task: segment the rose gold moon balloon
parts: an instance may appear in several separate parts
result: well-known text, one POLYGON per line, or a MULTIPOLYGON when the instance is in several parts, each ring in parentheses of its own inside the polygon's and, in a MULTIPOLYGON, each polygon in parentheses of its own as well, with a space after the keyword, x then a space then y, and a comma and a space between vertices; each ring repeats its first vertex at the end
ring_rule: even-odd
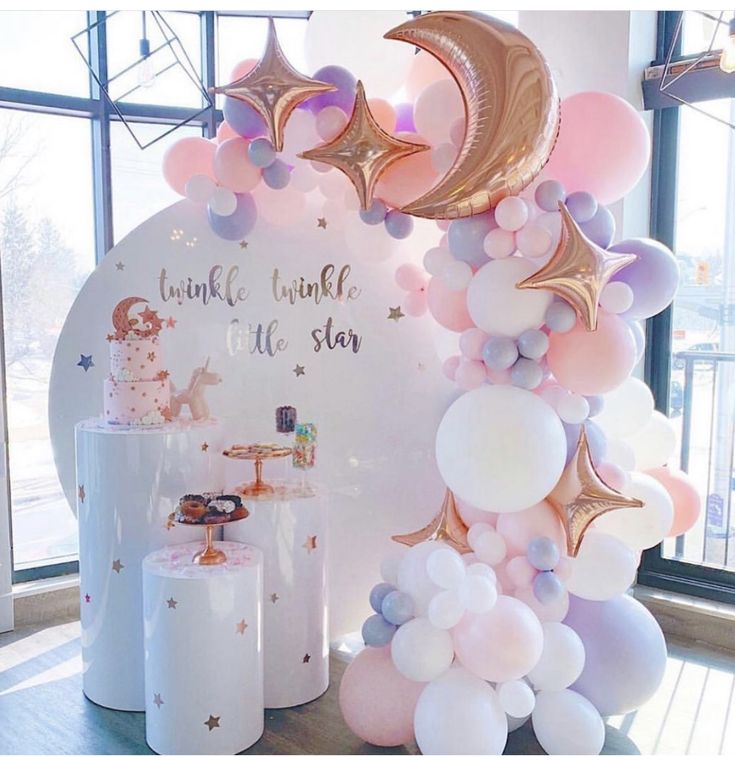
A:
POLYGON ((127 297, 119 302, 114 308, 112 316, 112 324, 115 331, 114 338, 123 340, 130 331, 142 336, 145 332, 134 328, 135 320, 130 318, 129 311, 134 305, 141 303, 146 303, 149 301, 140 297, 127 297))
POLYGON ((416 216, 443 219, 465 217, 488 210, 506 196, 517 194, 531 182, 547 162, 558 133, 559 121, 559 99, 545 59, 529 39, 512 26, 479 13, 469 12, 434 12, 419 16, 389 31, 384 37, 410 43, 432 54, 445 65, 459 86, 465 106, 466 127, 463 145, 452 167, 434 188, 400 210, 416 216))

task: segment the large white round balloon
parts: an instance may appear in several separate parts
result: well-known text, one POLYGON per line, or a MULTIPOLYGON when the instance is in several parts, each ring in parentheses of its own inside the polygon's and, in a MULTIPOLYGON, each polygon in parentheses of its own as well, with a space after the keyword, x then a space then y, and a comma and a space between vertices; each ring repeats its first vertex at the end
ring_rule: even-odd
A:
POLYGON ((474 754, 497 755, 502 753, 506 743, 508 730, 507 719, 495 691, 487 682, 458 666, 454 666, 440 677, 428 684, 419 697, 414 716, 415 737, 422 754, 474 754))
POLYGON ((596 529, 590 529, 586 533, 577 556, 573 562, 571 575, 566 584, 568 591, 574 595, 588 600, 603 601, 625 592, 635 580, 638 561, 638 555, 620 539, 596 529))
POLYGON ((635 458, 635 469, 642 471, 662 466, 668 463, 676 451, 677 441, 676 432, 671 422, 665 415, 658 411, 654 411, 646 424, 636 433, 624 439, 632 448, 635 458))
POLYGON ((448 631, 434 627, 427 618, 417 617, 400 626, 393 637, 391 644, 391 656, 398 671, 408 679, 419 682, 432 681, 450 668, 454 655, 452 638, 448 631))
POLYGON ((633 550, 642 550, 655 546, 669 533, 673 520, 673 505, 671 497, 664 487, 655 479, 642 473, 632 472, 630 482, 623 487, 623 494, 643 500, 644 506, 639 508, 624 508, 608 512, 599 517, 595 522, 597 530, 616 537, 633 550))
POLYGON ((439 426, 436 441, 436 457, 440 472, 447 485, 458 497, 477 508, 497 512, 514 512, 530 507, 544 498, 555 486, 563 470, 566 456, 566 439, 562 425, 556 413, 540 398, 528 391, 508 385, 487 385, 463 394, 448 408, 439 426))
POLYGON ((542 691, 559 691, 572 685, 581 674, 585 663, 585 651, 583 643, 577 633, 568 626, 560 622, 546 622, 542 624, 544 636, 542 655, 534 669, 527 676, 535 688, 542 691))
POLYGON ((537 696, 532 721, 534 732, 541 746, 547 754, 582 755, 598 755, 603 747, 605 736, 605 728, 601 716, 595 708, 585 697, 571 690, 540 692, 537 696))
POLYGON ((441 591, 440 587, 432 581, 427 571, 427 559, 434 551, 446 548, 438 541, 427 541, 414 545, 404 555, 398 567, 397 580, 398 588, 412 597, 416 614, 421 615, 426 614, 431 599, 441 591))
POLYGON ((514 338, 519 336, 524 330, 537 328, 543 324, 545 313, 554 298, 550 292, 543 290, 519 290, 515 285, 537 271, 537 266, 525 259, 516 256, 503 259, 490 261, 476 272, 467 290, 467 306, 470 315, 477 326, 491 335, 500 335, 514 338))
POLYGON ((654 400, 651 391, 643 381, 634 377, 629 377, 617 388, 604 395, 604 405, 602 411, 595 417, 595 421, 609 437, 617 438, 629 436, 641 430, 651 418, 654 410, 654 400))

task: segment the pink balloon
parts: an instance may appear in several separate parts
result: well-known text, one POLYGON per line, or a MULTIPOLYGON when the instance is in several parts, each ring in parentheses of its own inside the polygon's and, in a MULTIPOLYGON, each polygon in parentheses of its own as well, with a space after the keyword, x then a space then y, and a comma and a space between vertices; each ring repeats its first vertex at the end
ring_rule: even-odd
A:
POLYGON ((446 359, 442 365, 442 372, 449 380, 454 381, 456 376, 456 372, 459 366, 461 358, 459 355, 454 355, 446 359))
POLYGON ((422 268, 410 263, 406 263, 399 266, 395 272, 395 281, 400 288, 406 291, 418 291, 426 289, 428 282, 428 277, 422 268))
POLYGON ((180 195, 185 196, 185 185, 193 175, 204 175, 216 181, 214 170, 214 159, 217 148, 215 144, 201 137, 185 137, 172 144, 164 154, 162 164, 162 171, 164 178, 171 188, 180 195))
POLYGON ((388 101, 378 98, 373 98, 368 101, 368 105, 375 120, 382 129, 388 133, 392 134, 396 126, 397 119, 395 111, 393 107, 388 101))
POLYGON ((569 593, 565 590, 560 594, 559 598, 551 602, 545 604, 540 602, 535 595, 532 587, 523 587, 515 590, 515 597, 521 601, 530 608, 541 622, 561 622, 567 615, 569 608, 569 593))
POLYGON ((214 160, 214 167, 215 175, 219 184, 235 192, 242 193, 248 192, 255 188, 261 179, 261 170, 252 163, 248 156, 248 149, 249 141, 242 138, 237 137, 224 141, 217 149, 214 160))
POLYGON ((508 556, 525 555, 529 544, 535 537, 547 537, 553 539, 559 547, 561 553, 566 553, 566 538, 561 522, 553 508, 547 501, 543 500, 532 507, 516 512, 500 514, 496 528, 506 541, 508 556))
POLYGON ((390 645, 383 647, 367 647, 357 655, 344 672, 339 688, 339 702, 342 715, 349 728, 360 738, 373 745, 384 747, 396 747, 413 741, 413 718, 417 700, 426 684, 412 681, 401 675, 396 669, 391 659, 390 645))
POLYGON ((435 82, 444 79, 450 79, 451 76, 447 68, 432 55, 423 51, 419 51, 413 58, 409 71, 408 76, 404 84, 408 95, 413 101, 426 87, 435 82))
POLYGON ((428 307, 431 314, 439 324, 452 331, 460 332, 474 326, 467 309, 466 290, 453 291, 448 289, 439 277, 432 277, 429 282, 428 289, 428 307))
POLYGON ((555 567, 554 572, 557 577, 562 583, 566 583, 571 576, 574 563, 574 559, 564 554, 560 556, 559 561, 555 567))
POLYGON ((222 121, 217 129, 217 142, 221 144, 229 139, 238 138, 239 136, 226 121, 222 121))
POLYGON ((462 333, 459 340, 459 346, 462 353, 466 358, 473 360, 482 360, 482 350, 485 343, 489 339, 489 335, 478 328, 470 328, 462 333))
POLYGON ((463 522, 469 527, 477 523, 486 523, 493 526, 496 525, 498 514, 476 508, 456 497, 457 510, 463 522))
POLYGON ((249 73, 254 68, 258 61, 255 59, 246 59, 236 64, 232 71, 230 77, 230 82, 233 82, 249 73))
POLYGON ((617 387, 630 375, 636 360, 636 343, 624 319, 599 309, 596 331, 587 331, 579 321, 570 331, 563 333, 550 333, 550 345, 546 356, 548 365, 558 382, 570 391, 585 395, 603 394, 617 387))
POLYGON ((416 131, 433 145, 450 142, 450 129, 455 120, 464 116, 464 106, 459 87, 453 79, 446 79, 430 84, 418 97, 414 106, 414 123, 416 127, 416 131))
POLYGON ((258 211, 258 216, 271 225, 282 227, 294 225, 300 222, 305 215, 306 205, 306 195, 291 187, 287 187, 281 190, 273 190, 261 182, 253 193, 258 211))
POLYGON ((601 479, 607 484, 614 489, 621 491, 627 481, 627 476, 625 471, 618 465, 610 462, 604 462, 597 466, 597 471, 601 479))
POLYGON ((489 382, 496 385, 504 385, 512 383, 512 377, 509 370, 498 370, 487 368, 486 370, 489 382))
POLYGON ((613 94, 602 92, 582 92, 564 99, 561 104, 560 133, 548 163, 542 174, 542 178, 556 179, 562 183, 568 193, 582 190, 591 192, 601 204, 613 203, 629 192, 642 177, 650 158, 650 135, 640 115, 627 101, 613 94))
POLYGON ((538 572, 528 561, 526 557, 522 555, 518 555, 509 560, 506 567, 506 573, 508 577, 512 582, 515 588, 530 587, 534 579, 538 572))
POLYGON ((407 293, 403 302, 403 311, 407 315, 415 317, 419 317, 425 314, 428 308, 427 295, 425 291, 422 290, 418 291, 412 291, 407 293))
MULTIPOLYGON (((396 162, 385 171, 376 186, 375 195, 391 207, 400 208, 425 193, 435 182, 438 175, 433 166, 430 149, 422 152, 411 155, 396 162)), ((422 144, 429 144, 426 140, 415 134, 397 133, 396 137, 422 144)))
POLYGON ((646 470, 645 473, 660 482, 671 496, 674 508, 674 519, 667 537, 676 537, 688 531, 698 520, 701 509, 701 498, 691 478, 683 471, 671 469, 667 465, 658 468, 646 470))
POLYGON ((456 657, 469 671, 488 681, 502 682, 521 678, 533 669, 540 658, 543 646, 543 632, 540 622, 532 610, 519 600, 509 596, 499 596, 493 610, 480 614, 467 613, 453 631, 456 657))
POLYGON ((347 123, 348 117, 342 109, 336 106, 327 106, 320 111, 316 116, 316 130, 319 136, 322 140, 329 141, 338 135, 347 123))
POLYGON ((479 387, 485 382, 486 376, 485 364, 482 361, 462 359, 455 373, 455 379, 462 390, 469 391, 479 387))

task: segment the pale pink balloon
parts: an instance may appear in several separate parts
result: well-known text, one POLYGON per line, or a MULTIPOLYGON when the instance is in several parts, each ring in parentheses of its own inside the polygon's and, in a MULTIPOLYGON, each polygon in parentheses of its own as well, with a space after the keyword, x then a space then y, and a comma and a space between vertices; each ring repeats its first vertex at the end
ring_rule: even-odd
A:
POLYGON ((162 162, 162 171, 164 179, 174 191, 185 197, 185 186, 189 179, 196 175, 204 175, 216 181, 214 170, 214 159, 217 148, 215 144, 202 137, 185 137, 172 144, 164 154, 162 162))
POLYGON ((325 141, 330 141, 339 134, 347 123, 348 119, 347 114, 340 108, 336 106, 329 106, 322 109, 316 116, 316 130, 320 138, 325 141))
POLYGON ((505 538, 508 556, 525 555, 532 540, 539 537, 547 537, 553 539, 557 544, 561 553, 566 553, 566 542, 565 535, 561 522, 553 508, 547 501, 543 500, 535 505, 522 511, 500 514, 496 525, 497 531, 505 538))
POLYGON ((449 380, 454 381, 456 376, 456 372, 459 366, 461 359, 460 355, 453 355, 445 360, 442 365, 442 372, 449 380))
POLYGON ((392 105, 386 100, 379 98, 373 98, 368 100, 368 106, 375 120, 382 129, 390 134, 395 130, 397 118, 396 113, 392 105))
POLYGON ((565 554, 561 554, 558 564, 554 568, 554 573, 562 583, 566 583, 571 576, 574 563, 574 559, 565 554))
POLYGON ((344 672, 339 689, 339 703, 342 715, 349 728, 360 738, 371 744, 382 747, 396 747, 413 741, 413 718, 418 698, 426 684, 412 681, 401 675, 396 669, 391 659, 390 644, 383 647, 367 647, 357 655, 344 672))
POLYGON ((700 515, 701 507, 701 497, 692 480, 687 474, 680 470, 675 470, 663 465, 662 467, 646 470, 645 473, 660 482, 671 496, 674 508, 674 519, 667 537, 676 537, 688 531, 697 521, 700 515))
POLYGON ((485 343, 489 339, 489 335, 478 328, 470 328, 461 334, 459 340, 459 346, 462 353, 466 358, 473 360, 482 360, 482 350, 485 343))
POLYGON ((254 68, 258 61, 255 59, 246 59, 236 64, 230 75, 230 82, 233 82, 249 73, 254 68))
POLYGON ((588 332, 578 320, 571 330, 565 333, 551 333, 549 338, 550 344, 546 357, 548 365, 558 382, 570 391, 585 395, 603 394, 619 386, 630 374, 636 362, 636 346, 635 341, 625 321, 616 315, 598 309, 597 330, 588 332))
MULTIPOLYGON (((438 228, 443 231, 448 231, 451 220, 449 219, 438 219, 436 222, 438 228)), ((448 246, 447 236, 445 233, 439 243, 439 246, 448 246)))
POLYGON ((428 284, 428 278, 422 268, 410 263, 406 263, 399 266, 394 273, 396 283, 400 288, 406 291, 418 291, 425 290, 428 284))
POLYGON ((486 378, 485 364, 482 361, 462 359, 455 373, 455 379, 462 390, 469 391, 479 387, 485 382, 486 378))
POLYGON ((450 79, 451 75, 446 67, 432 55, 423 51, 421 51, 413 57, 407 78, 404 84, 407 93, 413 101, 427 87, 434 82, 445 79, 450 79))
POLYGON ((464 109, 462 97, 457 83, 451 78, 433 83, 421 92, 414 105, 414 122, 418 134, 425 138, 433 145, 450 142, 450 130, 453 123, 456 119, 464 116, 464 109))
POLYGON ((506 574, 512 582, 515 588, 518 588, 531 586, 534 579, 538 572, 528 561, 526 557, 522 555, 518 555, 509 560, 506 567, 506 574))
POLYGON ((558 599, 548 603, 541 603, 535 596, 532 587, 523 587, 515 590, 515 597, 521 601, 530 608, 541 622, 561 622, 566 617, 569 607, 569 594, 565 589, 561 594, 558 599))
POLYGON ((467 309, 466 290, 453 291, 448 289, 439 277, 432 277, 429 282, 428 289, 428 308, 434 318, 439 324, 452 331, 460 332, 474 326, 467 309))
POLYGON ((521 678, 533 669, 540 658, 543 646, 543 632, 541 624, 532 610, 519 600, 509 596, 499 596, 493 610, 480 614, 467 613, 452 632, 457 659, 471 672, 488 681, 501 682, 521 678))
POLYGON ((581 92, 564 99, 561 104, 560 132, 549 161, 541 174, 542 178, 560 180, 568 193, 582 190, 591 192, 599 202, 606 205, 615 202, 629 192, 643 176, 650 157, 650 136, 640 114, 625 100, 613 94, 604 92, 581 92))
POLYGON ((403 312, 407 315, 417 317, 424 315, 428 309, 428 305, 427 294, 425 290, 408 292, 405 296, 403 303, 403 312))
POLYGON ((597 471, 601 479, 607 484, 614 489, 621 491, 626 484, 629 477, 623 469, 615 463, 607 462, 603 462, 597 466, 597 471))
MULTIPOLYGON (((431 155, 431 151, 428 150, 411 155, 396 162, 385 171, 376 186, 375 196, 384 201, 388 205, 395 208, 402 207, 423 194, 434 184, 438 176, 433 166, 431 155)), ((415 134, 398 133, 396 137, 422 144, 429 144, 426 140, 415 134)))
POLYGON ((274 226, 284 227, 294 225, 300 222, 304 218, 306 207, 306 197, 302 192, 290 187, 280 190, 273 190, 261 182, 253 193, 257 208, 259 218, 274 226))
POLYGON ((512 383, 512 377, 509 370, 496 370, 488 367, 486 370, 489 382, 496 385, 506 385, 512 383))
POLYGON ((261 179, 261 170, 252 163, 248 156, 249 141, 237 136, 220 144, 215 154, 214 163, 215 176, 219 184, 235 192, 242 193, 248 192, 255 188, 261 179))
POLYGON ((458 498, 455 498, 458 512, 463 522, 469 527, 477 523, 486 523, 493 526, 496 524, 498 515, 489 511, 478 509, 458 498))
POLYGON ((237 138, 240 136, 232 128, 227 122, 223 120, 220 124, 217 129, 217 136, 216 138, 218 143, 222 143, 230 139, 237 138))

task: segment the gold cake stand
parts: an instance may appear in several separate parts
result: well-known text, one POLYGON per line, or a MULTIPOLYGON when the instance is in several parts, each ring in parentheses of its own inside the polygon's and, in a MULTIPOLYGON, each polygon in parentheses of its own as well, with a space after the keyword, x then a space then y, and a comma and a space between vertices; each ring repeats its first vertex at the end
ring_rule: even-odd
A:
MULTIPOLYGON (((213 532, 215 527, 222 525, 226 525, 226 523, 210 524, 190 523, 176 520, 175 513, 170 513, 168 517, 169 524, 185 526, 205 527, 205 532, 206 540, 204 549, 197 552, 192 558, 192 563, 200 565, 217 565, 225 563, 227 559, 225 552, 214 547, 213 532)), ((248 517, 249 513, 245 507, 246 515, 243 517, 248 517)), ((235 518, 226 522, 236 522, 235 518)))
POLYGON ((267 459, 274 459, 286 457, 292 454, 292 448, 275 444, 265 443, 263 444, 235 445, 223 451, 223 455, 229 459, 254 461, 255 467, 255 480, 242 485, 235 489, 235 493, 244 497, 255 498, 274 494, 275 490, 273 486, 265 482, 262 477, 263 461, 267 459))

